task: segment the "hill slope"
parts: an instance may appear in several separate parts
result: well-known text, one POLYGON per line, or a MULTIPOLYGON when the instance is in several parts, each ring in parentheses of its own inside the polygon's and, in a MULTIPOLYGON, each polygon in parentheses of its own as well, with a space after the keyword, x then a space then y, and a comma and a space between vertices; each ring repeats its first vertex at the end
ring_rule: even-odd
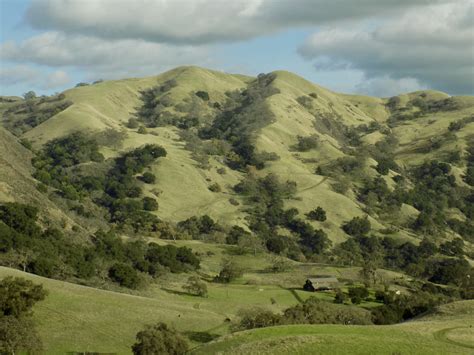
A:
MULTIPOLYGON (((243 118, 225 129, 248 129, 257 153, 273 154, 274 159, 265 163, 265 167, 256 173, 259 177, 271 172, 296 182, 297 190, 294 198, 286 202, 287 207, 298 207, 300 217, 320 205, 329 214, 326 222, 309 222, 328 233, 330 239, 337 243, 346 239, 346 234, 340 229, 341 224, 356 216, 366 215, 369 207, 357 197, 358 190, 366 178, 378 176, 373 153, 361 160, 364 165, 360 171, 339 173, 333 166, 338 160, 374 150, 374 144, 392 139, 396 143, 388 148, 398 166, 407 169, 428 159, 445 159, 457 151, 460 156, 452 168, 460 185, 466 170, 463 153, 474 136, 474 124, 471 118, 457 131, 447 130, 451 123, 474 115, 474 97, 451 97, 443 93, 431 91, 417 92, 389 99, 345 95, 332 92, 285 71, 278 71, 256 79, 239 75, 233 75, 195 67, 180 67, 155 77, 102 82, 65 91, 63 95, 70 105, 33 127, 27 127, 19 136, 32 142, 37 151, 47 142, 75 131, 87 132, 91 137, 102 137, 101 151, 107 159, 147 143, 161 144, 169 153, 149 169, 158 177, 156 183, 143 187, 147 196, 158 197, 160 208, 155 214, 166 221, 177 222, 195 215, 207 214, 226 225, 248 225, 245 201, 232 187, 249 174, 243 169, 228 169, 228 157, 216 152, 215 140, 210 143, 188 135, 196 128, 184 129, 196 119, 204 126, 215 126, 223 116, 224 107, 241 102, 234 113, 243 118), (146 132, 127 127, 128 119, 137 117, 142 121, 144 108, 160 119, 160 123, 147 124, 146 132), (298 137, 317 137, 318 146, 305 151, 297 151, 298 137), (147 93, 153 95, 152 103, 143 101, 147 93), (205 91, 207 99, 200 99, 195 95, 205 91), (210 191, 210 185, 219 185, 219 191, 210 191), (333 173, 319 172, 321 168, 333 169, 333 173)), ((416 218, 418 211, 411 206, 403 205, 399 214, 388 218, 375 213, 368 213, 374 231, 388 230, 395 222, 394 236, 403 239, 419 239, 406 226, 416 218)), ((11 108, 24 100, 0 103, 3 122, 13 122, 17 119, 11 108)), ((399 173, 391 170, 384 178, 391 190, 395 186, 391 178, 399 173)), ((12 191, 8 198, 22 200, 21 193, 12 191)), ((3 176, 0 182, 7 185, 8 177, 3 176)), ((30 190, 36 184, 30 179, 30 190)), ((1 141, 7 142, 4 133, 1 141)))
POLYGON ((419 354, 471 354, 474 348, 474 334, 471 326, 474 319, 474 306, 473 301, 463 301, 441 306, 437 314, 432 315, 413 321, 391 326, 309 325, 294 325, 265 328, 242 332, 227 336, 196 349, 193 353, 198 354, 294 354, 325 353, 343 354, 348 353, 349 349, 351 354, 391 354, 396 353, 419 354))

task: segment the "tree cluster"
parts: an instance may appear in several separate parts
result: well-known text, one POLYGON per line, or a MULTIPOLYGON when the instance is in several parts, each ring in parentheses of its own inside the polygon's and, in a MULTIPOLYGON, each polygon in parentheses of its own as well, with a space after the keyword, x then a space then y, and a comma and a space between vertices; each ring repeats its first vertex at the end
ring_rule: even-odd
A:
POLYGON ((75 243, 56 229, 41 230, 37 223, 37 209, 33 207, 14 203, 8 203, 0 206, 0 253, 0 261, 11 267, 16 267, 46 277, 64 279, 73 277, 87 280, 104 273, 112 280, 126 287, 135 288, 140 286, 142 279, 141 274, 148 274, 154 276, 165 270, 173 272, 183 272, 199 268, 199 260, 189 248, 169 245, 163 246, 153 243, 148 244, 142 241, 124 242, 112 232, 105 233, 99 230, 91 239, 91 245, 75 243))

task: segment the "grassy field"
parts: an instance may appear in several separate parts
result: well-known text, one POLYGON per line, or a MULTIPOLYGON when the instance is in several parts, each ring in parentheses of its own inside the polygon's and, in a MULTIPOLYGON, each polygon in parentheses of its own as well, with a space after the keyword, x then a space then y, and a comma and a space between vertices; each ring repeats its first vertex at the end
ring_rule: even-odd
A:
MULTIPOLYGON (((59 354, 72 351, 107 352, 127 354, 134 341, 134 336, 144 325, 162 321, 172 325, 188 336, 195 353, 200 354, 228 353, 237 354, 260 353, 264 354, 327 353, 345 354, 349 348, 353 354, 468 354, 474 348, 472 328, 468 327, 474 323, 474 300, 444 306, 434 315, 414 321, 392 326, 341 326, 337 325, 285 326, 242 332, 229 335, 229 321, 234 320, 239 310, 257 307, 278 312, 313 295, 329 301, 334 297, 331 293, 311 293, 270 285, 253 285, 244 283, 227 285, 209 284, 209 298, 196 297, 185 293, 178 287, 172 287, 166 279, 143 292, 141 296, 96 289, 60 281, 43 278, 16 270, 0 267, 0 278, 8 276, 20 276, 42 284, 49 293, 45 301, 38 303, 34 309, 34 315, 47 354, 59 354), (218 338, 215 342, 203 343, 218 338)), ((179 277, 172 280, 176 286, 179 282, 179 277)), ((371 303, 365 303, 364 307, 370 307, 371 303)))
POLYGON ((24 277, 43 285, 49 293, 46 300, 36 305, 34 317, 38 325, 40 335, 44 343, 45 352, 49 354, 58 354, 70 351, 91 352, 115 352, 121 354, 128 354, 136 333, 146 324, 162 321, 175 326, 182 331, 204 331, 218 327, 224 323, 225 317, 212 311, 199 309, 191 302, 184 301, 180 298, 170 293, 162 292, 161 297, 157 295, 153 298, 125 294, 101 290, 44 278, 1 267, 0 272, 0 278, 11 275, 24 277))
POLYGON ((339 354, 466 354, 472 354, 474 350, 474 330, 471 326, 474 322, 474 301, 465 301, 442 306, 439 314, 413 321, 391 326, 351 326, 329 325, 302 325, 280 326, 236 333, 195 349, 192 353, 199 354, 339 354))
MULTIPOLYGON (((208 282, 208 297, 204 298, 188 295, 182 288, 190 274, 165 274, 144 290, 136 291, 130 294, 120 292, 132 292, 107 284, 101 286, 111 290, 103 290, 45 278, 0 266, 0 279, 6 276, 21 276, 42 284, 49 292, 47 299, 35 306, 35 316, 47 353, 63 353, 67 351, 90 351, 126 353, 133 342, 135 334, 146 324, 163 321, 188 334, 192 345, 197 347, 201 342, 199 335, 212 338, 227 334, 229 330, 229 320, 234 322, 240 310, 258 307, 279 312, 312 296, 331 301, 334 297, 334 291, 311 293, 300 290, 306 277, 321 274, 332 274, 344 279, 357 279, 358 268, 340 268, 321 265, 294 263, 290 270, 278 274, 267 271, 272 262, 272 257, 267 254, 232 255, 236 262, 245 267, 245 275, 232 284, 227 285, 208 282)), ((228 256, 232 248, 228 246, 204 243, 196 241, 177 241, 177 245, 191 247, 202 255, 202 266, 200 273, 204 278, 209 280, 218 273, 222 259, 228 256)), ((395 273, 383 271, 390 280, 401 276, 395 273)), ((361 306, 372 307, 378 304, 371 302, 364 302, 361 306)), ((173 242, 157 241, 161 243, 175 243, 173 242)))

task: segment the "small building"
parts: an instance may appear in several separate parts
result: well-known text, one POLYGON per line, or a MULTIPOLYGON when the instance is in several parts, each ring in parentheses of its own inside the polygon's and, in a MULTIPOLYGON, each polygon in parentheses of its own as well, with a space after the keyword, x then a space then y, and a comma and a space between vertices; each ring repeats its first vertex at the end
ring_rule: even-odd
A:
POLYGON ((315 291, 330 290, 336 288, 339 284, 339 282, 337 278, 332 276, 320 276, 322 277, 309 278, 307 279, 303 288, 306 291, 314 292, 315 291))

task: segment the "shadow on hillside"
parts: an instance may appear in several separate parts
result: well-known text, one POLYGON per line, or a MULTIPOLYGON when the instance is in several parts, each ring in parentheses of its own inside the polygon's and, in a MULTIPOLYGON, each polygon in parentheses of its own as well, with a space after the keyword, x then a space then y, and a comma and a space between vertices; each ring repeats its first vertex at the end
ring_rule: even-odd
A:
POLYGON ((208 332, 195 332, 189 331, 191 332, 185 332, 184 335, 186 335, 190 340, 201 343, 207 343, 219 337, 220 336, 216 334, 212 334, 208 332))
POLYGON ((195 295, 187 292, 181 291, 170 289, 164 288, 160 288, 164 291, 173 294, 183 296, 192 296, 199 297, 195 295))

